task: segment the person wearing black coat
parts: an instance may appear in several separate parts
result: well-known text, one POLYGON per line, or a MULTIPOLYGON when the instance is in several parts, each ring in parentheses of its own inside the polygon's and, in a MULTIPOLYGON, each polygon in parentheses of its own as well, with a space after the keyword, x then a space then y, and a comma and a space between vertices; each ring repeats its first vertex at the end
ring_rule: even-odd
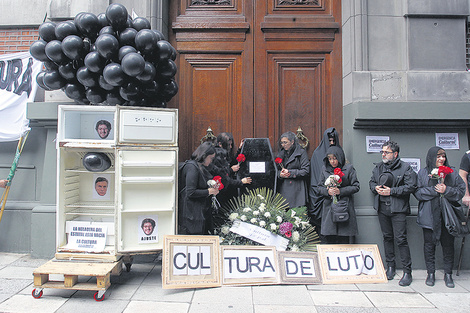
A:
POLYGON ((372 172, 372 176, 369 182, 369 186, 374 196, 374 209, 377 210, 378 218, 383 236, 383 240, 387 269, 386 273, 388 280, 392 280, 396 273, 395 250, 394 245, 397 244, 399 251, 404 274, 399 282, 399 286, 407 286, 411 284, 412 280, 411 255, 407 238, 407 227, 406 218, 410 213, 410 206, 409 201, 410 195, 416 191, 417 185, 417 176, 409 164, 399 159, 399 145, 393 141, 387 141, 382 146, 381 157, 382 155, 382 162, 376 164, 372 172))
POLYGON ((337 146, 330 146, 327 151, 320 176, 320 182, 316 187, 316 192, 324 198, 322 211, 321 228, 321 233, 325 239, 325 243, 340 244, 349 244, 349 237, 357 235, 358 230, 355 210, 354 208, 353 195, 359 191, 360 185, 354 168, 351 163, 347 163, 343 149, 337 146), (334 194, 338 200, 348 198, 348 211, 349 217, 347 221, 341 222, 334 222, 332 218, 332 213, 331 208, 334 194), (335 187, 329 187, 324 184, 329 176, 334 174, 335 168, 339 168, 344 175, 341 179, 340 185, 335 187))
POLYGON ((462 198, 465 193, 466 189, 465 183, 454 168, 450 166, 444 149, 440 147, 436 146, 429 149, 426 158, 426 167, 421 169, 418 174, 418 189, 414 194, 419 202, 418 207, 417 224, 423 228, 424 246, 424 254, 427 271, 426 285, 430 286, 434 286, 435 282, 435 252, 437 243, 440 242, 442 247, 444 264, 444 280, 447 287, 452 288, 455 286, 452 278, 452 274, 454 258, 454 237, 448 231, 444 224, 443 217, 443 211, 440 199, 442 196, 451 202, 457 202, 462 198), (431 174, 434 169, 436 171, 441 166, 449 167, 454 171, 446 175, 444 179, 439 179, 431 174))
POLYGON ((279 145, 280 150, 276 158, 282 159, 281 170, 278 174, 278 191, 287 201, 290 208, 305 206, 307 205, 307 180, 309 176, 309 161, 306 151, 298 143, 297 138, 293 132, 286 132, 280 136, 279 145))
POLYGON ((339 140, 339 135, 334 127, 330 127, 324 131, 322 139, 320 143, 314 151, 310 161, 310 179, 308 208, 311 224, 316 227, 318 233, 321 234, 321 224, 323 201, 324 197, 315 192, 315 188, 320 182, 320 176, 322 172, 322 168, 327 149, 331 146, 337 146, 341 148, 339 140))
POLYGON ((217 195, 219 192, 218 188, 209 188, 208 181, 214 178, 207 169, 211 163, 215 156, 215 150, 213 145, 209 142, 205 142, 198 147, 191 156, 191 160, 185 162, 181 171, 181 175, 179 178, 183 184, 182 190, 179 191, 179 201, 178 216, 179 234, 194 235, 205 235, 211 233, 213 229, 212 220, 212 195, 217 195))

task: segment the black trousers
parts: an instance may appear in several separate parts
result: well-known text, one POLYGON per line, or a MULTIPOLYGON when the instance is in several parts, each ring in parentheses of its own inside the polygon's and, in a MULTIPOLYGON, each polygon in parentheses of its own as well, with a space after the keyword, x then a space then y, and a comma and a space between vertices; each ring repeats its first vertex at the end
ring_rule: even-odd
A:
MULTIPOLYGON (((444 269, 445 274, 452 274, 454 259, 454 241, 455 237, 449 234, 446 228, 441 221, 441 234, 440 241, 442 248, 443 253, 444 269)), ((429 229, 423 228, 424 244, 424 254, 427 271, 429 273, 435 273, 435 254, 436 246, 438 243, 433 240, 433 230, 429 229)))
POLYGON ((395 254, 395 243, 397 244, 400 255, 402 267, 405 273, 411 273, 411 264, 412 266, 410 250, 407 239, 406 217, 406 213, 391 213, 390 207, 382 203, 381 203, 378 213, 378 217, 383 236, 386 263, 388 267, 396 267, 395 254))

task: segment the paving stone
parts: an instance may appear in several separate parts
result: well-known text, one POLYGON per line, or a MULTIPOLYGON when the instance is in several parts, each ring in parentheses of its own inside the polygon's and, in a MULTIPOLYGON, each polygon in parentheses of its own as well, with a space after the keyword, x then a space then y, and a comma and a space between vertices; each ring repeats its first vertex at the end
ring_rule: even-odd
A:
POLYGON ((193 298, 192 302, 201 303, 223 303, 235 305, 236 304, 253 305, 252 290, 251 286, 243 286, 235 287, 225 286, 218 288, 214 288, 196 289, 193 298))
POLYGON ((463 293, 440 293, 422 294, 426 299, 436 307, 443 312, 462 313, 466 313, 470 312, 470 293, 467 292, 463 293))
MULTIPOLYGON (((17 313, 24 312, 30 312, 53 313, 57 311, 68 299, 56 297, 49 297, 46 299, 41 298, 37 299, 33 298, 32 295, 16 295, 0 303, 0 312, 13 312, 17 313)), ((72 313, 72 311, 68 311, 68 313, 72 313)), ((92 313, 89 310, 88 313, 92 313)))
POLYGON ((370 300, 365 296, 363 292, 357 291, 310 291, 310 296, 312 297, 313 301, 316 306, 337 306, 360 307, 374 307, 370 300))
POLYGON ((386 307, 391 308, 398 307, 396 308, 403 307, 410 308, 414 307, 425 308, 431 308, 435 306, 420 294, 416 293, 388 292, 365 292, 365 294, 376 307, 386 307))
POLYGON ((313 305, 312 299, 309 296, 310 291, 306 289, 305 285, 274 285, 272 286, 253 286, 253 303, 258 304, 275 305, 277 304, 282 305, 286 304, 307 305, 313 305))
POLYGON ((189 309, 190 303, 174 303, 166 302, 144 301, 131 301, 127 306, 123 312, 124 313, 143 313, 141 312, 150 313, 187 313, 189 309))

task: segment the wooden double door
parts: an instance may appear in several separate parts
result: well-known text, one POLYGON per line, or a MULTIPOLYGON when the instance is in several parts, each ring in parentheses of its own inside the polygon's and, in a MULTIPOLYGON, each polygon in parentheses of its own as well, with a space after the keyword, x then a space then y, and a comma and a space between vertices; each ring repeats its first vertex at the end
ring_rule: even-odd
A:
POLYGON ((321 139, 324 129, 335 126, 341 134, 342 126, 342 81, 341 58, 341 0, 171 0, 170 5, 170 31, 169 40, 178 52, 177 62, 178 72, 176 77, 180 90, 169 106, 179 108, 179 134, 180 160, 188 159, 210 126, 216 134, 224 131, 233 133, 236 146, 242 138, 269 138, 274 151, 278 150, 277 141, 282 133, 288 131, 296 132, 299 126, 310 141, 307 150, 310 156, 321 139))

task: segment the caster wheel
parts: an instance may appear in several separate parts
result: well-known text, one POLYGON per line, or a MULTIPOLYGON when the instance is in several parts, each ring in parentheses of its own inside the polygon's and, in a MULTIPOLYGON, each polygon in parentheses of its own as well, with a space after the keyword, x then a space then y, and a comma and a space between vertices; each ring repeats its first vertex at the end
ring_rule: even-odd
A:
POLYGON ((99 302, 103 301, 105 297, 104 293, 101 297, 98 296, 99 294, 98 290, 96 293, 95 291, 94 298, 95 300, 99 302))
POLYGON ((125 264, 126 268, 126 271, 129 272, 130 272, 132 264, 133 263, 127 263, 125 264))
POLYGON ((38 291, 37 289, 33 289, 32 292, 32 296, 36 299, 37 299, 41 298, 43 294, 43 290, 38 291))

